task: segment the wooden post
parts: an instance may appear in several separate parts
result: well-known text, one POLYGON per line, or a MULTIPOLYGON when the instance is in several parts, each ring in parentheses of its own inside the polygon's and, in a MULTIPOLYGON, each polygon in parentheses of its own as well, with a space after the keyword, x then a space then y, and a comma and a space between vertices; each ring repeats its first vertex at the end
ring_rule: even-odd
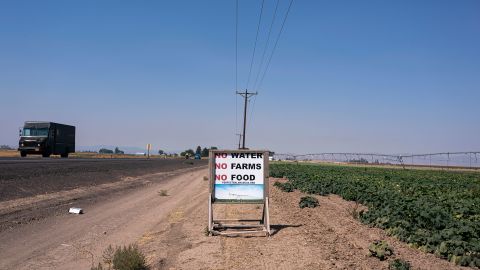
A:
POLYGON ((210 192, 209 194, 208 211, 208 232, 211 233, 213 229, 213 220, 212 203, 212 197, 210 192))
POLYGON ((267 196, 265 199, 265 219, 266 223, 265 223, 267 234, 267 236, 270 236, 271 234, 270 228, 269 213, 269 199, 267 196))

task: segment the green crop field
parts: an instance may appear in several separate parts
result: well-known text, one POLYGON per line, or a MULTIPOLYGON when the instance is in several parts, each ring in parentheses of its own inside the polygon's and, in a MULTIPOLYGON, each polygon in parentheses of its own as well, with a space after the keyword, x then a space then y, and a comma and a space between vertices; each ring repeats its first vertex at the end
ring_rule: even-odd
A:
POLYGON ((446 259, 463 266, 480 267, 480 172, 457 172, 434 170, 407 170, 383 168, 345 166, 331 165, 315 165, 287 163, 277 163, 270 166, 271 177, 287 177, 294 188, 306 193, 322 195, 337 194, 349 201, 357 201, 368 207, 368 211, 361 212, 359 218, 363 223, 386 230, 388 234, 408 243, 412 246, 446 259))

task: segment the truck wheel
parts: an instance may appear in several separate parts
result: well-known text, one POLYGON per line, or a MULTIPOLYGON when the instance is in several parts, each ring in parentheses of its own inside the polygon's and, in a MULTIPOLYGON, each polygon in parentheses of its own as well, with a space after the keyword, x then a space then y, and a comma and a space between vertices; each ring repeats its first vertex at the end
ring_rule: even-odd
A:
POLYGON ((64 152, 66 153, 62 153, 61 156, 63 158, 68 158, 68 152, 64 152))
POLYGON ((48 157, 46 158, 50 157, 50 153, 42 153, 42 157, 48 157))
POLYGON ((24 151, 21 151, 20 153, 21 157, 26 157, 27 155, 28 154, 24 151))

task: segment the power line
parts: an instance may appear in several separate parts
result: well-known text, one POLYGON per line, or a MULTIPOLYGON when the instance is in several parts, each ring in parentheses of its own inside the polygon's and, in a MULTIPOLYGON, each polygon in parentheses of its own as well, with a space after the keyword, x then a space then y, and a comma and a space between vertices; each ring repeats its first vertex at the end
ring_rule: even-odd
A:
MULTIPOLYGON (((264 61, 265 63, 265 58, 268 47, 269 47, 271 34, 276 17, 280 0, 277 0, 276 3, 272 18, 267 36, 267 38, 262 55, 261 60, 255 80, 253 87, 253 89, 256 89, 256 86, 263 67, 264 61)), ((249 118, 249 128, 252 124, 253 114, 255 108, 256 100, 257 96, 255 96, 253 100, 253 105, 251 106, 251 110, 249 118)))
POLYGON ((279 32, 276 39, 275 44, 273 48, 272 52, 267 63, 267 65, 265 69, 261 79, 259 83, 258 88, 260 88, 263 82, 269 67, 273 56, 278 44, 278 42, 282 33, 287 19, 292 5, 294 0, 291 0, 286 13, 279 32))
POLYGON ((238 0, 236 0, 236 7, 235 26, 235 90, 239 89, 238 88, 238 0))
MULTIPOLYGON (((293 0, 291 0, 284 18, 279 32, 276 39, 274 46, 271 53, 265 69, 259 84, 258 83, 258 88, 256 87, 258 78, 261 73, 261 68, 263 67, 264 57, 267 50, 270 38, 271 33, 274 23, 276 16, 277 11, 279 2, 279 0, 277 0, 277 1, 273 17, 271 22, 270 27, 268 34, 267 40, 262 57, 261 63, 254 84, 253 89, 257 89, 261 86, 266 75, 267 71, 269 67, 275 51, 279 40, 284 28, 287 19, 292 5, 293 4, 293 0)), ((251 124, 256 101, 256 97, 255 95, 253 102, 252 108, 250 114, 249 124, 251 124)))
POLYGON ((275 21, 278 8, 280 0, 277 0, 274 12, 272 18, 268 33, 267 38, 266 44, 263 51, 260 64, 258 71, 253 87, 254 90, 256 86, 260 75, 262 70, 265 58, 266 52, 267 51, 270 40, 270 38, 273 27, 275 21))
MULTIPOLYGON (((235 19, 235 92, 238 88, 238 0, 236 0, 235 19)), ((235 94, 235 133, 239 132, 238 131, 238 96, 239 95, 235 94)))
POLYGON ((258 40, 258 36, 261 23, 263 13, 264 1, 265 0, 262 0, 261 8, 260 13, 259 19, 257 27, 257 31, 255 40, 253 52, 251 61, 250 66, 246 89, 248 89, 249 84, 251 76, 252 69, 255 55, 257 42, 258 40))

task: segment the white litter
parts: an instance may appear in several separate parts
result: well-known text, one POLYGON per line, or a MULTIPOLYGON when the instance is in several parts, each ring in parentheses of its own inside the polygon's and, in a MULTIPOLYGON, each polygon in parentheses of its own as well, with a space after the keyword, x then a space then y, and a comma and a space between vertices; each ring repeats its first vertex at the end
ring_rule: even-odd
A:
POLYGON ((83 214, 83 210, 81 208, 73 207, 69 209, 69 213, 78 214, 83 214))

